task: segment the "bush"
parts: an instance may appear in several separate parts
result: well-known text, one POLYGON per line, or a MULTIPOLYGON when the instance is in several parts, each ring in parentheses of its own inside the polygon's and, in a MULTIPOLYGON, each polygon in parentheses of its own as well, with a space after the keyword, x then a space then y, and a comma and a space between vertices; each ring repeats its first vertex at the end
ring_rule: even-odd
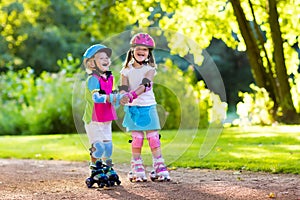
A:
MULTIPOLYGON (((58 73, 52 73, 44 72, 37 77, 35 77, 34 72, 30 67, 16 72, 11 71, 1 74, 0 81, 1 92, 0 106, 1 110, 0 119, 0 135, 11 134, 41 134, 74 132, 75 130, 72 114, 72 101, 73 79, 66 68, 71 66, 66 62, 63 66, 62 62, 62 70, 58 73)), ((72 61, 74 65, 78 64, 78 60, 72 61)))
POLYGON ((273 123, 274 119, 271 113, 272 113, 272 109, 274 105, 274 103, 270 98, 268 93, 264 88, 260 88, 256 86, 253 84, 251 84, 250 87, 253 91, 253 93, 244 93, 240 92, 239 95, 242 99, 242 102, 237 103, 237 114, 239 115, 239 119, 232 122, 236 125, 244 126, 245 125, 269 125, 273 123))
MULTIPOLYGON (((57 73, 42 72, 38 77, 35 77, 34 72, 30 67, 16 72, 11 71, 1 74, 0 85, 1 89, 0 107, 1 111, 0 116, 0 135, 13 134, 43 134, 66 133, 80 131, 84 131, 83 126, 82 117, 85 105, 83 92, 84 88, 84 81, 83 76, 79 81, 77 75, 83 75, 84 72, 78 73, 78 68, 80 61, 69 58, 58 62, 62 69, 57 73), (73 92, 73 86, 77 87, 73 92)), ((158 111, 163 129, 176 129, 205 128, 212 122, 223 120, 227 107, 225 103, 221 102, 219 97, 207 89, 203 81, 198 82, 196 85, 191 84, 191 77, 187 76, 176 66, 168 59, 164 65, 159 66, 158 70, 158 74, 155 78, 155 83, 154 90, 158 106, 158 111)), ((122 115, 123 107, 118 108, 119 120, 113 123, 113 129, 118 130, 122 129, 122 115)))
POLYGON ((196 128, 206 128, 211 122, 221 122, 225 119, 225 115, 227 108, 227 103, 221 102, 219 96, 205 88, 205 84, 202 80, 194 84, 192 83, 195 75, 188 73, 184 74, 178 67, 173 64, 171 60, 167 59, 164 65, 159 66, 158 71, 159 75, 155 77, 155 86, 154 90, 157 102, 165 109, 165 115, 166 121, 164 129, 174 129, 181 128, 185 129, 196 128))

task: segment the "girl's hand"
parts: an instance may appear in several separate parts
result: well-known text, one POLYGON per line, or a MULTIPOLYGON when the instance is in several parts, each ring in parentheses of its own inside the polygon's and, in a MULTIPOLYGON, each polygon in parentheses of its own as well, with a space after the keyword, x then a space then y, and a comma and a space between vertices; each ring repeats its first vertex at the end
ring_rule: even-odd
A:
POLYGON ((121 98, 120 103, 122 105, 124 105, 130 102, 128 101, 130 100, 128 96, 126 95, 125 95, 121 98))

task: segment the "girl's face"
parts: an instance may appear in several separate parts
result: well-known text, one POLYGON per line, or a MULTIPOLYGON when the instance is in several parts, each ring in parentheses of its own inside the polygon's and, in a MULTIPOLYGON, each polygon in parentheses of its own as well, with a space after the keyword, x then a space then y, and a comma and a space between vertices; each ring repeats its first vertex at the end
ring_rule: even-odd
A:
POLYGON ((149 55, 149 49, 147 47, 141 46, 136 46, 135 48, 134 46, 133 52, 134 56, 137 61, 141 62, 147 59, 149 55))
MULTIPOLYGON (((111 63, 111 60, 110 59, 105 52, 99 52, 94 55, 94 61, 92 62, 96 62, 97 66, 95 66, 93 67, 98 67, 101 71, 105 71, 104 72, 109 70, 109 67, 111 63)), ((95 65, 95 63, 93 64, 95 65)))

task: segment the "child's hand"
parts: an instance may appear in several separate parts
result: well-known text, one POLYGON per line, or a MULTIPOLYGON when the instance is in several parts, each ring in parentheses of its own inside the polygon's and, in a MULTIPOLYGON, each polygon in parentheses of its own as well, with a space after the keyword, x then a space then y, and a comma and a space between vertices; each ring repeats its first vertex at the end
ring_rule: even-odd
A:
POLYGON ((124 105, 130 102, 128 101, 130 100, 128 96, 126 95, 125 95, 121 98, 120 103, 122 105, 124 105))

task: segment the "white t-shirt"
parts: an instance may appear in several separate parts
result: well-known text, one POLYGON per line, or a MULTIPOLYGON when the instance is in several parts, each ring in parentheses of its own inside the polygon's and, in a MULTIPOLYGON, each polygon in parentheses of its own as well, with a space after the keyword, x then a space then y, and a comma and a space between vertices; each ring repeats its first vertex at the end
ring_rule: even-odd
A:
MULTIPOLYGON (((145 78, 145 75, 148 71, 156 69, 148 65, 144 65, 140 68, 135 68, 131 65, 128 66, 130 67, 125 68, 121 68, 123 69, 119 72, 124 76, 127 77, 129 90, 130 91, 134 90, 138 88, 142 82, 143 78, 145 78)), ((156 104, 156 102, 155 97, 153 92, 153 88, 150 88, 152 89, 139 95, 137 99, 133 100, 133 102, 132 103, 128 103, 127 105, 142 106, 148 106, 156 104)))

